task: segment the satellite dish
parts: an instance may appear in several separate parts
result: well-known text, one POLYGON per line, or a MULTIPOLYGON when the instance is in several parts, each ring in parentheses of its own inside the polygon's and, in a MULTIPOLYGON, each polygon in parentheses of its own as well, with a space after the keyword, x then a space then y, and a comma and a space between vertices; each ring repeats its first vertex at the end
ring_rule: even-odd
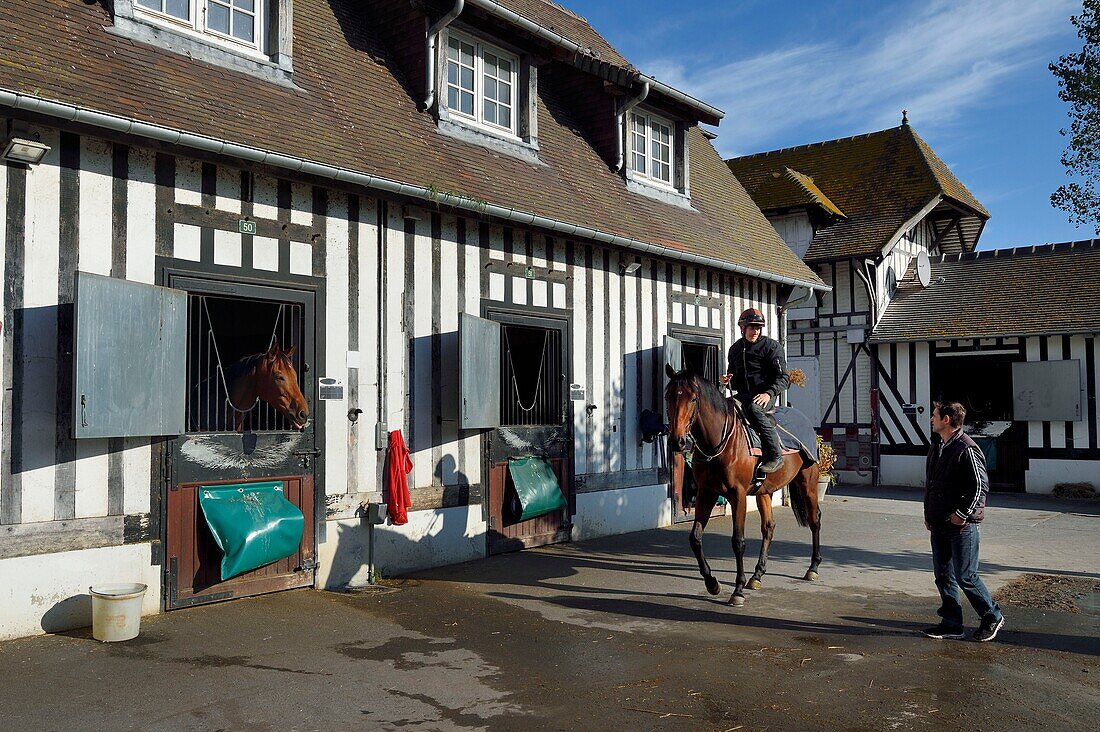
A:
POLYGON ((931 281, 931 267, 929 257, 926 251, 922 250, 918 253, 916 260, 916 265, 917 277, 922 287, 928 287, 931 281))

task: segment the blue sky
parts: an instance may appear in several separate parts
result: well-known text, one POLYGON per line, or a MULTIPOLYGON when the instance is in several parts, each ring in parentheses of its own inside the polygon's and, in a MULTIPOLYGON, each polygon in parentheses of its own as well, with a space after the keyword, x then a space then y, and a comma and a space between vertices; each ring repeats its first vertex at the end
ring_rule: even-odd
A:
POLYGON ((726 111, 715 143, 724 158, 896 127, 905 108, 912 125, 992 214, 979 246, 984 249, 1093 238, 1093 228, 1076 228, 1048 202, 1050 193, 1066 178, 1059 158, 1066 142, 1058 130, 1068 125, 1067 105, 1057 97, 1057 85, 1046 64, 1081 46, 1068 17, 1081 11, 1081 0, 968 0, 792 2, 788 0, 700 0, 693 2, 642 0, 560 0, 590 23, 641 70, 726 111))

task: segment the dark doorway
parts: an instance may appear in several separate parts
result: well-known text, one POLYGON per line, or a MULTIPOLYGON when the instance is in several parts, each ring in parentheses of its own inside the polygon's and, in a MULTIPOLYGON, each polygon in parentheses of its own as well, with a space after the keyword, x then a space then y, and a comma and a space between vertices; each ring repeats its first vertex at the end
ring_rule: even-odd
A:
POLYGON ((992 491, 1023 492, 1026 466, 1027 423, 1014 421, 1012 397, 1012 364, 1023 359, 1018 353, 984 354, 980 353, 956 355, 938 354, 932 364, 931 386, 934 399, 959 402, 967 409, 966 430, 985 453, 992 491))

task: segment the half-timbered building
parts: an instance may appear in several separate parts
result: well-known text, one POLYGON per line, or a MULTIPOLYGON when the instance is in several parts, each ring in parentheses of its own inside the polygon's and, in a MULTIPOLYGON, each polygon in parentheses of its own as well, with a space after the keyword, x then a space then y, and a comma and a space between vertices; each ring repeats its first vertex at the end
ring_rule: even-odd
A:
POLYGON ((473 559, 498 551, 664 525, 684 510, 670 490, 659 443, 641 442, 640 411, 661 410, 665 361, 707 363, 733 341, 738 311, 760 306, 774 323, 792 289, 826 287, 784 244, 713 148, 698 123, 719 124, 722 112, 636 70, 579 16, 547 0, 354 1, 350 0, 110 0, 98 3, 33 0, 0 13, 0 117, 5 161, 0 169, 0 266, 4 283, 0 510, 0 638, 87 623, 89 584, 126 581, 147 583, 146 613, 286 588, 361 584, 378 575, 473 559), (204 487, 273 481, 307 518, 296 554, 225 581, 197 499, 204 487), (304 427, 263 405, 232 404, 224 378, 230 362, 277 344, 291 354, 310 413, 304 427), (568 505, 534 519, 516 519, 510 460, 529 454, 547 459, 568 505), (409 523, 378 526, 390 432, 401 430, 411 455, 409 523))
POLYGON ((929 411, 933 398, 961 401, 969 410, 968 429, 985 451, 994 490, 1049 492, 1060 483, 1096 482, 1099 454, 1096 449, 1096 334, 1100 326, 1100 307, 1095 288, 1096 244, 1085 242, 975 252, 988 212, 904 120, 901 126, 875 133, 731 159, 728 163, 784 239, 833 289, 817 295, 794 295, 787 311, 789 364, 807 372, 807 387, 789 389, 788 399, 821 425, 821 434, 837 448, 839 473, 846 482, 922 486, 930 436, 929 411))

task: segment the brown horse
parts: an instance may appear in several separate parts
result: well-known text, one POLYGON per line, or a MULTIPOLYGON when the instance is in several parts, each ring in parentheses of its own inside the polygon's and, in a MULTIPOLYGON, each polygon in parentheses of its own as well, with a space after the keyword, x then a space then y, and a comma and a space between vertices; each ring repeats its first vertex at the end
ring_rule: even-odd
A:
POLYGON ((677 372, 665 366, 670 382, 665 392, 669 421, 670 444, 681 452, 694 448, 693 475, 698 488, 694 522, 689 539, 708 592, 715 596, 722 590, 703 554, 702 535, 719 496, 724 496, 733 508, 733 546, 737 563, 736 587, 728 603, 738 607, 745 603, 743 588, 759 589, 766 570, 767 558, 775 527, 771 505, 771 494, 785 486, 790 485, 791 504, 798 524, 811 528, 813 545, 811 563, 803 579, 816 581, 821 560, 819 540, 821 514, 816 491, 819 469, 816 463, 807 464, 798 452, 785 453, 783 466, 767 478, 755 493, 761 521, 762 541, 759 560, 752 578, 746 584, 744 568, 746 499, 753 490, 753 476, 758 459, 751 454, 745 430, 736 412, 713 384, 689 371, 677 372))
POLYGON ((268 403, 284 416, 298 430, 303 430, 308 422, 310 414, 309 407, 299 387, 298 374, 291 359, 297 346, 282 350, 276 338, 267 351, 244 357, 229 367, 226 372, 230 405, 233 409, 235 431, 242 431, 245 418, 258 399, 268 403))

